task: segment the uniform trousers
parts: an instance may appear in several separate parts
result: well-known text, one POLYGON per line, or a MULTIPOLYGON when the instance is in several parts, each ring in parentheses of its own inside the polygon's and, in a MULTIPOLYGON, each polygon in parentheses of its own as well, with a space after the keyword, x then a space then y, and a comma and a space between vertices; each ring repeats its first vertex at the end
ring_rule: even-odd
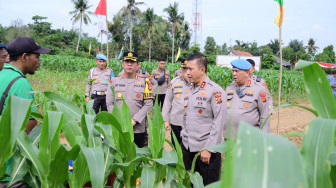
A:
POLYGON ((136 145, 140 148, 144 147, 148 145, 147 139, 148 139, 146 132, 142 133, 134 133, 134 141, 136 145))
MULTIPOLYGON (((27 186, 27 184, 23 181, 19 181, 17 182, 12 185, 11 184, 11 188, 26 188, 27 186)), ((5 181, 7 182, 0 182, 0 188, 5 188, 7 187, 9 182, 5 181)))
POLYGON ((100 111, 107 111, 106 99, 106 95, 102 96, 100 95, 92 94, 91 97, 91 99, 94 99, 93 108, 96 114, 98 114, 100 109, 102 110, 100 111))
POLYGON ((171 124, 170 123, 171 127, 171 140, 174 146, 175 146, 175 142, 174 141, 172 132, 173 133, 174 133, 177 139, 179 145, 181 146, 182 140, 180 135, 181 129, 182 131, 182 126, 179 126, 171 124))
MULTIPOLYGON (((199 172, 203 179, 204 186, 212 183, 218 181, 220 177, 221 163, 221 154, 216 152, 217 153, 212 153, 209 164, 203 163, 198 155, 195 166, 195 171, 199 172)), ((186 170, 190 170, 192 166, 192 162, 195 156, 198 152, 190 152, 190 150, 185 148, 184 144, 182 144, 183 159, 186 170)))
POLYGON ((165 98, 165 94, 158 94, 158 104, 160 105, 161 109, 162 112, 163 105, 165 98))

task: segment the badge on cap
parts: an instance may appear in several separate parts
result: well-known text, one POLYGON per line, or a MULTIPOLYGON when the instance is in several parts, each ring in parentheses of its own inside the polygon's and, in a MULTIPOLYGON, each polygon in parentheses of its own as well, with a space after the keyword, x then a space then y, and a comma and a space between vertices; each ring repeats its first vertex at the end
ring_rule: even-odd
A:
POLYGON ((128 57, 133 57, 133 53, 131 52, 129 52, 128 55, 128 57))

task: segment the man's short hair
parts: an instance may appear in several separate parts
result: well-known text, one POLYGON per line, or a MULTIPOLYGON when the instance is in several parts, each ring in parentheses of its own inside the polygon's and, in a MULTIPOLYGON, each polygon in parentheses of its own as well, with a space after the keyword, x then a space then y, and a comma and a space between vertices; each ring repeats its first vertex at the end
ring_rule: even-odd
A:
MULTIPOLYGON (((18 55, 10 55, 10 61, 16 61, 24 54, 20 54, 18 55)), ((35 52, 29 52, 25 54, 27 54, 27 56, 29 56, 35 52)))
POLYGON ((253 66, 251 67, 255 67, 255 63, 254 60, 250 59, 245 59, 253 66))
POLYGON ((165 61, 165 58, 161 57, 160 58, 159 57, 157 61, 159 62, 162 61, 165 61))
POLYGON ((334 70, 330 73, 334 75, 335 73, 336 75, 336 70, 334 70))
POLYGON ((188 56, 187 60, 188 62, 194 60, 196 60, 196 62, 199 68, 201 68, 203 65, 205 68, 205 73, 207 73, 207 67, 208 63, 207 59, 204 55, 199 53, 194 53, 196 54, 193 54, 189 56, 188 56))

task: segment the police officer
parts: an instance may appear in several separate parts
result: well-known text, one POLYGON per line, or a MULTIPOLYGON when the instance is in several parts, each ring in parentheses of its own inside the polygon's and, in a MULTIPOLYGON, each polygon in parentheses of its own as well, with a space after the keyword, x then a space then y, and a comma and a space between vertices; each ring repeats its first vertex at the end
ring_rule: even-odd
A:
POLYGON ((171 140, 175 147, 175 144, 172 133, 174 132, 179 144, 181 145, 181 140, 180 133, 182 129, 183 120, 184 112, 184 106, 183 104, 184 100, 184 96, 187 90, 189 90, 189 89, 191 85, 188 80, 189 80, 187 75, 186 72, 186 67, 187 61, 183 61, 181 64, 182 75, 179 76, 174 78, 170 83, 166 93, 165 99, 162 111, 162 114, 164 121, 165 126, 167 131, 171 130, 171 140))
MULTIPOLYGON (((193 85, 187 92, 184 99, 184 104, 185 114, 183 126, 181 133, 182 141, 183 160, 187 170, 191 170, 192 161, 195 155, 200 151, 210 146, 216 145, 223 141, 222 134, 226 112, 226 107, 222 104, 226 102, 226 97, 222 88, 218 85, 209 79, 206 73, 208 61, 204 55, 197 53, 189 56, 187 59, 187 74, 190 81, 193 85)), ((221 164, 221 154, 210 150, 204 150, 197 159, 196 163, 195 170, 199 172, 203 178, 204 185, 206 185, 219 180, 221 164)))
MULTIPOLYGON (((266 118, 269 114, 269 103, 267 93, 267 89, 259 82, 254 83, 250 76, 250 72, 251 64, 247 61, 243 59, 238 59, 231 62, 232 67, 232 71, 234 82, 230 84, 226 89, 227 97, 227 121, 225 127, 225 135, 228 137, 235 137, 239 124, 242 120, 246 122, 253 126, 260 128, 266 120, 266 118)), ((265 132, 270 132, 270 124, 268 120, 263 128, 265 132)))
POLYGON ((112 69, 106 67, 106 63, 107 59, 103 54, 98 54, 96 57, 96 61, 97 67, 94 67, 90 69, 88 76, 88 81, 86 85, 86 91, 85 95, 86 99, 86 103, 90 101, 89 95, 90 97, 91 90, 92 88, 92 93, 91 98, 96 100, 94 100, 93 108, 96 114, 98 113, 101 107, 101 111, 107 111, 106 100, 106 93, 108 85, 107 81, 111 80, 111 78, 115 76, 114 75, 112 69))
POLYGON ((152 71, 152 75, 154 78, 158 83, 159 90, 158 97, 158 101, 161 107, 162 110, 163 106, 166 92, 168 88, 168 86, 170 82, 170 73, 169 71, 165 69, 166 64, 164 58, 160 58, 159 60, 158 58, 158 68, 152 71))
POLYGON ((182 71, 183 69, 182 65, 185 64, 186 64, 186 59, 185 58, 181 60, 181 68, 175 71, 175 73, 174 78, 182 75, 182 71))
POLYGON ((267 91, 267 95, 268 97, 267 99, 269 102, 270 113, 274 112, 273 111, 273 102, 272 97, 269 92, 268 87, 265 81, 262 77, 261 75, 255 76, 257 75, 254 75, 255 68, 255 64, 254 60, 250 59, 246 59, 251 65, 250 73, 250 77, 253 81, 254 83, 258 82, 265 87, 267 91))
POLYGON ((145 127, 146 121, 146 116, 148 112, 152 109, 153 103, 153 95, 152 90, 151 83, 148 78, 142 78, 136 74, 138 67, 138 56, 135 52, 124 52, 123 57, 122 65, 124 69, 123 74, 119 77, 113 77, 111 81, 111 86, 115 92, 115 97, 113 94, 111 89, 107 89, 107 104, 108 112, 112 112, 114 104, 114 99, 116 99, 116 103, 121 107, 123 102, 122 101, 123 97, 129 107, 132 119, 133 128, 134 132, 134 140, 135 144, 139 147, 143 147, 147 144, 146 137, 145 127))
MULTIPOLYGON (((141 64, 139 61, 138 65, 138 69, 137 72, 138 76, 139 76, 146 79, 147 78, 148 78, 152 85, 152 88, 153 94, 155 97, 158 85, 157 81, 143 68, 141 68, 141 64)), ((123 70, 117 75, 120 76, 123 74, 124 70, 123 70)))

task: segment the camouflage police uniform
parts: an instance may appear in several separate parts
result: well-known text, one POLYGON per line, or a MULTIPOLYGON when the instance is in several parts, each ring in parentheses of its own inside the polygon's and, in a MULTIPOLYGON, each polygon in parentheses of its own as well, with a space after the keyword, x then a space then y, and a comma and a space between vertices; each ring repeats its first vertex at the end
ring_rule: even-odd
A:
POLYGON ((122 103, 122 99, 123 97, 130 110, 131 116, 136 123, 133 128, 134 132, 134 141, 138 147, 144 147, 146 143, 145 137, 146 138, 145 128, 147 113, 152 109, 153 103, 153 97, 151 83, 148 79, 149 78, 145 78, 139 77, 137 73, 133 79, 126 78, 123 73, 120 77, 116 77, 112 78, 111 82, 111 86, 115 92, 115 97, 113 94, 111 89, 108 89, 107 94, 107 106, 108 112, 112 112, 114 104, 114 98, 121 109, 122 103))
MULTIPOLYGON (((235 137, 240 122, 244 121, 248 123, 253 126, 260 128, 265 121, 270 112, 267 89, 259 82, 254 83, 252 80, 248 80, 247 84, 241 87, 239 87, 236 83, 232 83, 226 88, 227 100, 227 119, 225 127, 225 135, 228 137, 235 137)), ((270 124, 268 119, 263 128, 263 131, 268 132, 270 131, 270 124)))
POLYGON ((94 67, 90 69, 88 76, 88 80, 86 86, 86 90, 85 95, 86 97, 90 96, 91 90, 92 88, 92 92, 91 99, 95 99, 94 101, 93 108, 96 114, 97 112, 98 114, 100 107, 102 111, 107 111, 106 102, 106 93, 108 85, 108 81, 113 77, 113 73, 112 69, 108 68, 101 70, 97 67, 94 67))
POLYGON ((269 92, 268 87, 264 79, 262 79, 262 78, 259 74, 258 76, 254 75, 251 78, 252 81, 253 79, 254 83, 259 83, 266 88, 267 92, 267 99, 269 103, 270 114, 271 113, 273 112, 273 102, 271 94, 269 92))
POLYGON ((191 84, 185 80, 183 76, 178 76, 171 81, 167 91, 166 94, 164 103, 162 111, 162 115, 165 122, 169 122, 171 126, 171 139, 175 147, 175 143, 172 134, 173 131, 175 135, 180 145, 181 145, 181 140, 180 133, 182 129, 184 113, 184 96, 186 92, 186 91, 190 89, 191 84))
MULTIPOLYGON (((223 141, 223 127, 225 122, 226 110, 224 104, 226 104, 226 96, 222 88, 207 77, 200 86, 193 86, 187 92, 184 99, 184 104, 185 114, 183 126, 181 133, 182 141, 182 147, 184 163, 187 170, 191 170, 191 164, 194 156, 200 151, 210 146, 216 145, 223 141)), ((212 152, 209 165, 201 162, 200 157, 197 158, 195 171, 199 171, 203 178, 204 184, 208 184, 219 179, 221 164, 221 155, 220 153, 209 151, 212 152)))
POLYGON ((165 81, 162 85, 158 85, 159 89, 158 97, 158 101, 160 104, 162 110, 164 102, 166 92, 168 88, 168 86, 170 82, 170 72, 168 70, 164 69, 165 70, 161 70, 158 68, 154 70, 153 69, 152 74, 153 78, 156 80, 158 79, 165 74, 165 81))

